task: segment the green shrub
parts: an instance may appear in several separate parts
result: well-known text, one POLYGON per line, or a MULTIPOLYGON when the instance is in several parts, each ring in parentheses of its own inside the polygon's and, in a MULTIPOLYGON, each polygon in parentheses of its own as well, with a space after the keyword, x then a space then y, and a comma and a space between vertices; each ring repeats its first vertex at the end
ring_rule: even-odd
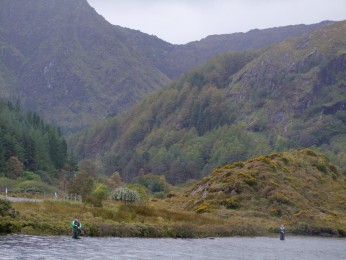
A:
POLYGON ((228 209, 238 209, 240 206, 239 201, 239 197, 237 196, 233 196, 229 198, 222 201, 221 204, 222 205, 223 205, 228 209))
POLYGON ((58 192, 58 190, 54 187, 40 181, 24 181, 17 184, 13 187, 13 191, 15 192, 19 192, 38 193, 51 193, 58 192))
POLYGON ((244 177, 244 182, 251 186, 253 186, 257 185, 257 179, 253 177, 249 176, 245 178, 244 177))
POLYGON ((269 195, 269 200, 273 203, 285 204, 288 205, 293 205, 293 203, 291 199, 284 194, 284 192, 280 191, 278 191, 276 192, 270 196, 269 195))
POLYGON ((39 193, 52 193, 57 191, 57 189, 47 184, 40 181, 29 180, 21 182, 14 186, 13 190, 16 192, 20 192, 39 193))
POLYGON ((99 197, 91 196, 87 196, 82 198, 84 199, 82 200, 85 205, 90 205, 96 207, 102 207, 102 201, 99 197))
POLYGON ((128 202, 132 202, 140 200, 140 197, 137 191, 126 188, 117 188, 111 193, 110 198, 113 200, 118 200, 128 202))
POLYGON ((288 165, 289 163, 289 159, 286 157, 282 157, 281 159, 285 165, 288 165))
POLYGON ((11 205, 10 201, 9 201, 5 199, 1 199, 0 197, 0 216, 4 217, 6 216, 15 217, 15 215, 16 215, 14 210, 11 205))
POLYGON ((49 184, 49 185, 53 185, 53 181, 51 176, 45 171, 39 170, 35 172, 40 178, 43 182, 49 184))
POLYGON ((177 194, 173 192, 169 192, 166 196, 168 198, 172 198, 177 197, 177 194))
POLYGON ((168 196, 167 195, 165 192, 161 191, 162 192, 157 192, 153 193, 153 196, 158 199, 164 199, 168 196))
POLYGON ((179 224, 175 225, 174 225, 170 231, 170 236, 177 238, 192 238, 196 237, 197 233, 197 229, 194 225, 188 224, 183 224, 177 225, 179 224))
POLYGON ((317 156, 316 152, 308 148, 305 148, 301 150, 306 153, 306 154, 310 156, 317 157, 317 156))
POLYGON ((28 171, 24 171, 20 178, 23 181, 31 181, 29 180, 37 181, 41 181, 41 180, 40 176, 32 172, 28 171))
POLYGON ((96 185, 96 187, 92 193, 92 197, 93 196, 100 198, 101 200, 105 200, 108 197, 109 193, 108 187, 105 185, 100 183, 96 185))
POLYGON ((90 195, 92 192, 94 188, 94 177, 88 172, 84 170, 79 170, 81 171, 78 171, 74 178, 71 179, 68 186, 68 193, 81 195, 82 197, 86 197, 90 195))
POLYGON ((0 234, 7 234, 16 232, 20 231, 21 226, 19 225, 21 224, 16 221, 12 221, 14 220, 8 217, 2 217, 4 218, 0 218, 0 234))
POLYGON ((199 214, 207 212, 209 212, 209 207, 207 205, 203 204, 199 206, 194 209, 195 212, 199 214))
POLYGON ((138 177, 133 181, 146 187, 149 191, 153 193, 160 192, 165 192, 167 189, 168 184, 165 179, 164 176, 161 176, 153 174, 146 174, 148 175, 143 175, 138 177))
POLYGON ((328 170, 327 172, 327 168, 325 164, 321 163, 320 163, 316 165, 316 167, 319 171, 324 173, 327 174, 328 170))
POLYGON ((91 196, 87 196, 83 198, 83 202, 86 204, 92 205, 96 207, 102 207, 102 201, 106 200, 109 194, 109 192, 108 187, 104 184, 99 183, 99 184, 96 185, 96 187, 92 193, 91 196))
POLYGON ((338 232, 341 237, 345 237, 346 235, 346 229, 340 229, 342 228, 338 229, 338 232))
POLYGON ((14 187, 17 182, 15 180, 4 177, 0 177, 0 191, 3 192, 4 192, 7 187, 10 190, 14 187))
POLYGON ((148 189, 142 185, 138 184, 129 184, 125 186, 127 188, 131 190, 133 190, 137 192, 138 193, 141 200, 144 201, 149 199, 148 189))

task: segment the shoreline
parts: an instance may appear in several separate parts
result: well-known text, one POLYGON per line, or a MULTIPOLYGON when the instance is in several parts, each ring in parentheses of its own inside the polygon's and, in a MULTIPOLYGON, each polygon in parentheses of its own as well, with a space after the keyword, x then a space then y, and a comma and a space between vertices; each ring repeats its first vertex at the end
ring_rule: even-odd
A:
MULTIPOLYGON (((209 225, 207 230, 205 227, 201 226, 182 224, 160 225, 137 223, 132 223, 126 224, 122 223, 118 223, 106 225, 92 225, 88 224, 83 225, 85 234, 80 237, 108 237, 131 238, 172 238, 176 239, 180 238, 185 239, 203 239, 207 238, 211 239, 215 238, 234 237, 279 237, 279 233, 273 232, 272 229, 255 232, 238 232, 232 227, 225 225, 209 225)), ((0 221, 0 231, 4 231, 4 224, 8 226, 7 232, 0 232, 0 235, 6 235, 10 234, 23 235, 52 236, 71 236, 71 228, 67 226, 65 228, 60 226, 58 227, 44 223, 42 226, 37 223, 22 221, 23 220, 13 221, 8 222, 0 221)), ((295 237, 299 236, 304 237, 344 238, 346 238, 344 234, 338 232, 333 234, 324 232, 316 233, 302 232, 294 229, 286 233, 286 237, 295 237)))
MULTIPOLYGON (((272 235, 264 236, 239 236, 235 235, 235 236, 210 237, 201 237, 185 238, 163 237, 130 237, 108 236, 81 236, 81 240, 85 239, 86 238, 111 238, 126 239, 130 238, 139 239, 171 239, 176 240, 174 239, 191 240, 189 239, 196 240, 207 240, 234 238, 246 238, 250 239, 269 238, 276 239, 280 240, 279 235, 277 236, 272 235)), ((68 238, 73 240, 71 236, 65 235, 38 234, 13 233, 5 234, 0 233, 0 237, 11 236, 20 236, 37 237, 41 237, 64 238, 68 238)), ((336 236, 331 236, 309 235, 302 235, 292 234, 290 235, 285 237, 285 240, 289 240, 291 238, 310 238, 335 239, 346 240, 346 237, 336 236)))
POLYGON ((90 237, 126 237, 149 238, 192 238, 225 237, 275 237, 279 235, 279 226, 283 223, 286 227, 287 234, 297 236, 336 237, 346 237, 346 229, 343 223, 323 222, 312 219, 301 218, 295 221, 286 217, 276 218, 269 215, 255 215, 250 211, 229 210, 227 215, 219 216, 217 210, 213 213, 199 213, 174 209, 168 209, 164 201, 128 204, 119 202, 110 202, 101 208, 93 207, 82 204, 73 204, 68 202, 50 201, 44 201, 40 203, 30 202, 16 202, 12 203, 13 210, 11 215, 0 217, 0 234, 15 234, 64 236, 70 236, 72 232, 70 224, 73 216, 80 216, 85 234, 90 237))

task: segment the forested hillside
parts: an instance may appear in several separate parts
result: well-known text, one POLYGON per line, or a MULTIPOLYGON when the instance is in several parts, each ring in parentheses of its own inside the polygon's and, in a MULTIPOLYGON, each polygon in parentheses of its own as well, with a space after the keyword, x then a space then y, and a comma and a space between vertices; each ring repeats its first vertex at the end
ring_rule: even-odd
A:
POLYGON ((280 151, 300 147, 315 147, 326 153, 336 165, 345 171, 346 143, 345 110, 346 62, 346 22, 341 22, 317 30, 300 37, 285 41, 264 51, 232 53, 214 58, 204 66, 190 72, 167 88, 149 97, 122 116, 111 118, 96 126, 71 138, 70 142, 80 159, 94 159, 104 173, 109 174, 116 170, 120 172, 125 180, 130 180, 141 172, 163 174, 172 183, 179 183, 191 178, 200 178, 206 175, 217 166, 246 159, 276 150, 280 151))
POLYGON ((18 104, 16 105, 0 101, 0 177, 6 177, 12 179, 18 179, 31 172, 41 176, 42 180, 51 181, 53 178, 58 177, 58 172, 68 166, 68 155, 66 142, 59 129, 45 122, 35 113, 26 113, 22 112, 18 104))
POLYGON ((13 101, 20 100, 23 109, 36 112, 46 120, 61 127, 63 133, 70 133, 86 127, 104 118, 124 111, 150 93, 164 87, 173 79, 195 66, 204 63, 212 56, 232 50, 241 50, 265 47, 281 41, 291 36, 296 36, 331 23, 327 22, 313 25, 300 25, 253 31, 243 33, 209 37, 199 42, 195 42, 185 45, 173 45, 153 36, 133 30, 110 24, 83 0, 1 0, 0 5, 0 97, 13 101))

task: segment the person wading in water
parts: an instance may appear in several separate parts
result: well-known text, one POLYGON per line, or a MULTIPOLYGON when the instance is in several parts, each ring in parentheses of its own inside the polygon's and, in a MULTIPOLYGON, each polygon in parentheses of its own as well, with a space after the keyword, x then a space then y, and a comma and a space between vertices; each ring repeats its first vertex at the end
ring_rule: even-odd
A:
POLYGON ((282 224, 280 228, 280 240, 285 240, 285 228, 283 224, 282 224))
POLYGON ((75 220, 73 220, 71 224, 72 226, 72 232, 73 230, 72 238, 77 239, 79 239, 80 234, 81 236, 81 231, 82 225, 79 220, 79 217, 76 217, 75 220))

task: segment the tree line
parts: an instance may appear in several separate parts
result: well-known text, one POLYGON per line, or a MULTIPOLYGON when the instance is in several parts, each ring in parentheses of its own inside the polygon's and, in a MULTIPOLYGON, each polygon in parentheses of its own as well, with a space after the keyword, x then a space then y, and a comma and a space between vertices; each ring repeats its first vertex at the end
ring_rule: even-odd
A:
POLYGON ((68 150, 66 141, 59 128, 55 127, 41 119, 35 112, 23 112, 18 102, 14 104, 4 101, 0 101, 0 176, 7 177, 13 179, 20 177, 26 171, 34 172, 36 173, 43 172, 51 177, 56 177, 58 171, 66 167, 69 162, 68 150))

